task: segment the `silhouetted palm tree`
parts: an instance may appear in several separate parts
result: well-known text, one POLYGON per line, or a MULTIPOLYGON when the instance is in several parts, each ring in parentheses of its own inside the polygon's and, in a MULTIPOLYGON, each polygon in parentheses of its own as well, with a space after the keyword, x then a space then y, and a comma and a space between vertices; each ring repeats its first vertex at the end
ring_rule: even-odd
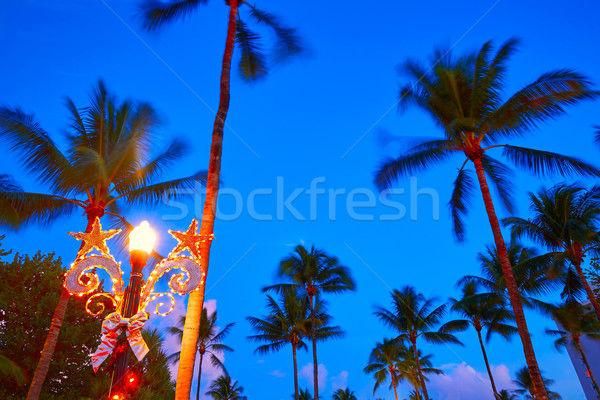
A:
POLYGON ((417 359, 415 355, 417 355, 423 376, 424 381, 428 383, 428 375, 444 375, 443 371, 433 367, 433 364, 431 360, 432 355, 430 354, 423 356, 420 350, 414 351, 414 346, 406 347, 400 351, 399 358, 400 360, 395 365, 399 381, 406 380, 416 389, 412 392, 417 400, 421 400, 421 394, 422 386, 420 380, 419 371, 417 367, 417 359))
POLYGON ((385 383, 389 377, 390 382, 390 386, 394 391, 395 399, 398 400, 397 389, 399 378, 397 375, 396 365, 400 360, 402 350, 406 348, 402 341, 394 339, 390 339, 384 338, 381 343, 377 343, 375 347, 371 352, 369 359, 369 364, 363 369, 366 373, 374 375, 375 381, 373 391, 373 395, 381 384, 385 383))
MULTIPOLYGON (((264 76, 268 70, 268 61, 281 62, 302 52, 303 48, 299 37, 295 30, 284 25, 277 16, 259 9, 249 2, 237 0, 227 0, 226 4, 229 8, 229 15, 224 53, 222 62, 220 82, 220 100, 213 127, 205 202, 203 212, 200 234, 208 237, 212 237, 217 205, 220 177, 224 127, 230 104, 230 73, 235 44, 238 44, 240 56, 239 71, 244 79, 253 80, 264 76), (240 14, 240 9, 247 10, 248 18, 260 25, 268 28, 275 34, 276 38, 272 60, 268 60, 262 50, 259 35, 249 27, 240 14)), ((192 383, 197 337, 195 329, 198 325, 203 307, 205 284, 199 290, 190 294, 187 310, 187 325, 184 329, 184 337, 182 343, 182 354, 178 372, 177 400, 188 400, 192 383)), ((209 1, 205 0, 175 0, 164 2, 153 0, 144 0, 141 7, 144 26, 150 31, 190 16, 209 1)), ((206 274, 208 269, 211 241, 207 240, 200 244, 201 260, 206 274)))
POLYGON ((430 343, 437 344, 447 343, 462 344, 456 337, 451 334, 432 330, 440 324, 446 310, 446 304, 433 309, 434 299, 426 299, 424 295, 416 292, 415 288, 411 286, 405 286, 401 290, 395 289, 391 292, 392 300, 392 309, 390 310, 378 306, 374 314, 378 317, 383 324, 395 330, 399 333, 398 339, 407 341, 411 343, 422 388, 425 399, 429 400, 429 398, 424 378, 417 345, 417 339, 422 337, 426 341, 430 343))
POLYGON ((354 391, 350 391, 350 390, 351 389, 347 388, 345 390, 341 389, 336 390, 333 395, 333 400, 358 400, 354 393, 354 391))
POLYGON ((555 342, 555 347, 559 350, 572 343, 582 359, 586 367, 588 376, 591 378, 594 387, 600 398, 600 389, 598 385, 585 353, 580 342, 582 337, 586 337, 595 340, 600 340, 600 324, 595 316, 590 313, 582 305, 577 302, 571 302, 550 308, 553 319, 559 324, 559 329, 546 329, 546 333, 559 337, 555 342))
MULTIPOLYGON (((537 397, 531 377, 531 375, 527 369, 527 367, 523 367, 515 372, 515 378, 512 382, 520 389, 515 389, 514 392, 525 397, 525 399, 530 400, 539 400, 539 397, 537 397)), ((561 396, 557 393, 547 390, 548 398, 552 400, 560 400, 561 396)), ((554 383, 554 380, 542 378, 546 388, 550 386, 554 383)))
POLYGON ((315 303, 324 293, 339 293, 355 289, 356 285, 348 268, 340 264, 338 259, 312 246, 309 252, 303 245, 298 245, 292 254, 280 262, 279 275, 292 280, 293 284, 286 283, 265 287, 263 291, 273 290, 281 291, 293 286, 300 288, 308 297, 311 314, 311 336, 313 355, 313 373, 315 398, 319 398, 318 391, 318 368, 316 338, 316 326, 315 303))
POLYGON ((247 400, 247 397, 242 395, 243 391, 244 391, 243 387, 239 386, 237 381, 233 381, 229 375, 223 375, 218 378, 211 384, 210 389, 206 394, 211 397, 215 400, 247 400))
POLYGON ((455 181, 453 193, 449 203, 454 223, 454 231, 459 241, 465 234, 463 220, 471 207, 471 197, 476 189, 476 183, 471 171, 465 167, 472 161, 498 252, 528 365, 540 400, 546 400, 546 396, 519 295, 489 187, 490 182, 496 188, 504 206, 512 213, 511 177, 509 168, 488 154, 495 149, 503 149, 503 156, 517 167, 542 176, 551 174, 574 175, 598 175, 600 171, 583 161, 555 153, 505 144, 509 140, 524 135, 540 124, 564 114, 566 107, 597 96, 587 78, 571 70, 558 70, 542 74, 539 78, 505 99, 503 93, 506 86, 505 79, 508 59, 516 51, 517 40, 510 40, 500 47, 494 56, 492 42, 485 43, 478 52, 455 58, 450 52, 436 51, 432 66, 425 66, 410 60, 404 64, 404 69, 414 81, 409 83, 400 90, 400 107, 415 106, 425 111, 444 132, 444 137, 416 145, 395 159, 385 161, 376 174, 376 182, 381 189, 388 187, 401 177, 408 177, 446 161, 456 154, 464 159, 455 181))
MULTIPOLYGON (((29 224, 47 225, 80 209, 85 213, 87 220, 86 232, 90 231, 94 221, 106 214, 117 218, 122 231, 121 238, 126 238, 133 227, 122 217, 121 206, 156 204, 163 197, 174 199, 181 195, 181 189, 193 188, 196 182, 204 182, 206 175, 203 171, 188 177, 162 182, 155 182, 165 171, 185 154, 186 147, 181 140, 173 140, 164 150, 154 151, 154 130, 160 125, 155 111, 149 104, 126 101, 119 104, 107 90, 101 80, 90 95, 90 106, 79 110, 71 99, 65 101, 70 115, 69 130, 66 136, 66 151, 61 150, 51 137, 32 116, 17 108, 0 107, 0 140, 7 142, 20 158, 27 172, 35 176, 38 182, 49 187, 49 193, 36 193, 24 192, 19 185, 4 178, 0 188, 0 225, 14 227, 29 224)), ((64 289, 59 300, 45 344, 29 390, 28 399, 34 400, 39 397, 51 360, 68 303, 69 293, 64 289)))
MULTIPOLYGON (((313 397, 308 388, 304 389, 300 389, 299 392, 297 399, 300 400, 313 400, 313 397)), ((291 397, 295 398, 294 396, 291 397)))
POLYGON ((505 390, 501 390, 498 395, 497 398, 497 400, 519 400, 517 395, 509 392, 510 391, 505 390))
MULTIPOLYGON (((225 367, 215 353, 221 353, 225 351, 234 351, 231 347, 227 346, 222 343, 223 339, 228 335, 235 324, 231 323, 227 324, 223 329, 219 329, 216 324, 217 318, 217 313, 215 310, 209 317, 205 307, 202 312, 199 328, 197 349, 200 356, 198 374, 196 399, 200 400, 200 390, 202 367, 203 360, 206 353, 210 354, 210 361, 212 365, 218 368, 227 375, 225 367)), ((185 324, 185 316, 180 317, 179 326, 169 327, 167 331, 177 337, 181 344, 183 333, 183 328, 185 324)), ((170 362, 178 362, 180 358, 180 352, 176 352, 169 356, 170 362)))
POLYGON ((600 322, 600 306, 583 272, 581 265, 583 258, 588 253, 597 254, 600 247, 600 187, 595 187, 588 191, 583 188, 572 185, 561 184, 549 189, 541 190, 536 196, 533 192, 529 194, 531 203, 530 207, 531 217, 527 219, 514 217, 503 219, 504 223, 512 228, 512 232, 518 236, 524 235, 570 261, 575 268, 598 319, 600 322))
POLYGON ((471 282, 461 286, 462 296, 459 300, 450 297, 451 310, 461 315, 464 319, 459 319, 447 322, 439 330, 446 332, 459 332, 467 330, 471 326, 476 330, 484 359, 492 388, 494 396, 497 397, 498 393, 495 384, 485 348, 481 332, 484 328, 487 329, 486 341, 489 342, 491 336, 494 332, 508 340, 519 331, 513 326, 506 323, 514 320, 514 316, 505 307, 505 300, 494 293, 488 294, 484 294, 478 293, 475 283, 471 282))

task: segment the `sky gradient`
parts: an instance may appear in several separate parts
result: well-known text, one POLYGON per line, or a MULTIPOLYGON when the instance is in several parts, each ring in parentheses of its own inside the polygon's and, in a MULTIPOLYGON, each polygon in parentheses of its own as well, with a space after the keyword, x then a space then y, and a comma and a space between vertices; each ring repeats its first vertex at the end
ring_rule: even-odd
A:
MULTIPOLYGON (((372 396, 372 379, 362 372, 374 343, 394 334, 382 326, 372 314, 374 305, 388 306, 390 289, 410 284, 429 297, 438 296, 441 302, 458 294, 454 284, 461 276, 480 272, 475 256, 493 240, 481 199, 477 196, 468 220, 467 243, 457 244, 452 237, 447 202, 455 175, 463 160, 458 159, 395 186, 406 191, 394 197, 407 211, 402 219, 381 217, 401 212, 375 200, 376 206, 348 210, 348 201, 369 200, 369 192, 378 196, 371 179, 381 159, 398 154, 411 140, 383 140, 383 132, 406 137, 433 137, 441 134, 424 114, 415 110, 399 115, 396 109, 398 88, 405 80, 395 69, 405 58, 427 59, 437 46, 453 47, 456 53, 478 49, 487 39, 499 44, 516 35, 523 43, 509 65, 507 91, 508 95, 548 70, 573 67, 600 83, 598 2, 516 1, 343 2, 310 0, 299 2, 260 0, 255 5, 278 14, 299 29, 311 51, 306 58, 277 70, 265 81, 248 85, 233 73, 231 106, 225 133, 222 176, 224 195, 218 200, 222 219, 216 222, 207 287, 208 306, 218 309, 220 324, 237 323, 226 343, 236 350, 224 358, 226 366, 251 399, 288 400, 293 392, 291 348, 266 357, 253 354, 255 346, 244 339, 252 333, 244 317, 265 315, 263 286, 274 282, 277 263, 299 243, 321 247, 351 269, 358 284, 357 292, 328 297, 333 320, 346 331, 346 337, 318 347, 324 398, 330 398, 333 389, 349 386, 361 399, 393 399, 393 392, 382 389, 372 396), (295 194, 294 213, 281 202, 295 194), (310 198, 311 181, 325 192, 310 198)), ((222 1, 213 1, 192 18, 152 35, 143 31, 132 1, 97 0, 48 2, 23 0, 5 4, 0 15, 0 35, 3 55, 0 103, 32 111, 57 143, 68 124, 64 95, 85 107, 89 91, 100 77, 121 100, 128 97, 151 102, 166 122, 161 135, 187 139, 191 154, 165 177, 183 176, 207 167, 228 11, 222 1)), ((447 372, 447 376, 432 378, 430 391, 436 400, 491 399, 484 365, 474 332, 459 335, 466 346, 423 346, 424 353, 435 353, 434 364, 447 372)), ((579 157, 597 164, 600 148, 592 146, 593 125, 600 125, 597 102, 571 108, 568 115, 546 125, 517 143, 579 157)), ((79 244, 66 233, 85 229, 85 218, 77 214, 46 228, 32 227, 6 233, 5 247, 22 253, 55 252, 67 263, 72 261, 79 244)), ((553 325, 548 319, 528 311, 527 317, 541 369, 556 382, 552 389, 568 400, 585 398, 567 356, 556 352, 543 329, 553 325)), ((192 196, 180 206, 161 204, 154 209, 130 210, 126 216, 135 223, 147 218, 159 234, 159 252, 168 253, 177 242, 167 234, 167 229, 185 230, 193 217, 201 217, 201 198, 192 196)), ((525 364, 518 337, 511 344, 495 337, 487 348, 499 389, 510 388, 514 371, 525 364)), ((527 193, 553 183, 518 173, 515 181, 518 216, 527 216, 527 193)), ((0 172, 13 174, 28 191, 41 190, 0 141, 3 157, 0 172)), ((300 386, 311 387, 311 354, 299 354, 300 386)), ((152 323, 165 327, 177 319, 175 314, 152 323)), ((402 386, 400 393, 405 396, 410 388, 402 386)), ((207 371, 206 384, 215 372, 207 371)), ((178 298, 178 312, 184 311, 178 298)))

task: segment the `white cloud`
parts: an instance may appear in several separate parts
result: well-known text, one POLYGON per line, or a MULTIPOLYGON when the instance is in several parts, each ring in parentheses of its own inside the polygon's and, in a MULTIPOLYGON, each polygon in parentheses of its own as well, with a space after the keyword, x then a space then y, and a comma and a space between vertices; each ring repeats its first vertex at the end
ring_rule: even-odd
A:
MULTIPOLYGON (((298 374, 299 378, 304 380, 307 387, 312 387, 314 382, 313 377, 313 363, 308 363, 300 369, 298 374)), ((318 370, 319 378, 318 376, 319 392, 325 389, 327 380, 328 372, 323 363, 318 365, 318 370)))
POLYGON ((332 389, 335 391, 339 389, 346 389, 347 387, 349 371, 344 370, 337 375, 331 378, 332 385, 332 389))
MULTIPOLYGON (((459 364, 447 364, 440 367, 447 374, 438 376, 429 376, 430 380, 427 385, 429 393, 438 400, 493 400, 493 395, 487 372, 479 372, 464 362, 459 364)), ((513 385, 510 376, 509 369, 504 365, 498 366, 491 366, 492 372, 496 386, 499 391, 503 389, 512 389, 513 385)))
POLYGON ((286 373, 278 369, 277 369, 267 373, 270 375, 274 376, 278 378, 282 378, 286 376, 286 373))

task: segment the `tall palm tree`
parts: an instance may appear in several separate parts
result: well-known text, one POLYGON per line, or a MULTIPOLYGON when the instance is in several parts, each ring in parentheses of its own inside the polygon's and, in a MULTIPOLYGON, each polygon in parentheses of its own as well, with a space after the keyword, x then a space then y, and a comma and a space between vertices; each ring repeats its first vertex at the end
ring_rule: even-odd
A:
POLYGON ((383 324, 393 329, 399 333, 398 340, 405 340, 411 342, 421 386, 425 400, 429 400, 423 372, 420 362, 420 354, 417 345, 417 340, 421 338, 430 343, 436 344, 451 343, 463 345, 453 334, 432 330, 440 324, 446 310, 446 305, 441 305, 433 309, 435 299, 426 299, 424 295, 416 292, 415 288, 411 286, 404 286, 401 290, 395 289, 391 292, 392 306, 391 310, 378 306, 374 313, 383 324))
POLYGON ((279 276, 290 279, 293 283, 286 283, 265 287, 263 291, 273 290, 280 291, 293 287, 299 288, 308 298, 308 304, 311 314, 311 336, 313 356, 313 377, 315 398, 319 399, 318 384, 317 335, 317 318, 316 303, 324 293, 339 293, 355 289, 356 285, 349 269, 339 263, 338 259, 312 246, 309 252, 303 245, 297 245, 292 254, 282 260, 279 267, 279 276))
MULTIPOLYGON (((531 375, 526 366, 516 371, 513 383, 520 388, 513 391, 520 395, 524 395, 525 399, 530 400, 539 400, 540 398, 535 394, 535 390, 534 385, 532 381, 531 375)), ((547 391, 547 395, 549 399, 554 400, 559 400, 562 398, 558 393, 548 390, 547 391)), ((551 379, 542 378, 544 383, 545 387, 550 387, 555 381, 551 379)))
MULTIPOLYGON (((295 395, 299 397, 298 384, 297 357, 297 349, 307 349, 304 339, 309 337, 312 320, 309 315, 308 299, 304 296, 299 297, 296 290, 292 288, 281 293, 278 302, 271 296, 267 294, 267 308, 270 314, 264 318, 246 317, 257 335, 249 336, 248 339, 266 344, 259 346, 255 351, 261 354, 266 354, 274 351, 278 351, 287 345, 291 343, 293 355, 295 395)), ((327 340, 343 336, 341 329, 336 326, 329 326, 332 317, 326 313, 325 305, 322 301, 318 301, 315 306, 317 326, 316 333, 316 340, 327 340)))
POLYGON ((398 400, 397 389, 399 381, 398 373, 396 369, 396 364, 400 361, 401 355, 401 351, 406 348, 402 341, 395 339, 391 339, 384 338, 382 342, 376 344, 369 357, 369 364, 363 370, 369 374, 374 374, 375 382, 373 390, 373 395, 381 384, 385 383, 389 376, 390 382, 390 386, 394 391, 395 399, 398 400))
MULTIPOLYGON (((303 48, 296 30, 283 25, 277 16, 259 9, 245 1, 235 0, 226 0, 229 10, 229 15, 220 81, 220 100, 213 127, 205 202, 203 212, 200 234, 208 237, 212 237, 217 205, 220 177, 224 127, 230 104, 230 73, 235 43, 239 46, 240 54, 239 70, 242 77, 248 80, 254 80, 267 74, 269 61, 263 52, 258 33, 250 29, 246 22, 240 16, 240 8, 247 10, 248 17, 258 24, 270 28, 276 36, 273 54, 270 61, 281 62, 301 53, 303 48)), ((176 400, 189 400, 193 374, 197 336, 197 328, 203 306, 205 285, 202 285, 199 290, 191 293, 187 308, 187 324, 184 328, 181 360, 179 365, 176 400)), ((151 0, 143 0, 141 6, 144 25, 148 30, 154 30, 178 20, 182 20, 192 15, 209 0, 173 0, 166 2, 151 0)), ((208 269, 211 241, 207 240, 200 243, 201 263, 206 274, 208 269)))
POLYGON ((446 332, 460 332, 472 327, 476 330, 489 377, 494 396, 498 398, 498 393, 495 384, 482 337, 482 330, 487 328, 486 341, 489 342, 492 334, 497 333, 506 339, 510 339, 512 335, 517 334, 517 328, 507 323, 515 320, 513 314, 505 308, 505 300, 494 293, 490 294, 483 294, 479 293, 474 282, 461 285, 462 296, 459 300, 452 298, 448 299, 451 305, 450 309, 460 315, 464 319, 458 319, 445 323, 439 330, 446 332))
POLYGON ((558 337, 555 343, 555 347, 559 350, 572 343, 581 357, 586 367, 588 375, 592 381, 594 387, 600 398, 600 388, 598 385, 585 353, 581 345, 581 338, 584 337, 595 340, 600 340, 600 324, 593 314, 592 316, 582 305, 577 302, 571 302, 550 308, 553 319, 559 324, 559 329, 546 329, 546 333, 558 337))
MULTIPOLYGON (((233 351, 232 348, 221 343, 230 332, 235 323, 229 323, 224 328, 219 330, 219 328, 216 324, 217 320, 217 311, 215 311, 209 316, 206 308, 203 308, 199 328, 197 350, 200 356, 197 383, 197 388, 196 399, 200 400, 200 391, 202 366, 204 355, 208 353, 212 365, 220 369, 226 374, 226 370, 220 359, 216 356, 215 352, 220 353, 227 351, 233 351)), ((179 326, 169 327, 167 331, 177 337, 180 343, 183 335, 183 328, 185 324, 185 316, 181 316, 179 322, 179 326)), ((169 356, 170 362, 178 362, 180 358, 180 352, 176 352, 169 356)))
POLYGON ((561 184, 548 189, 543 189, 537 194, 529 193, 531 203, 530 207, 531 217, 527 219, 515 217, 507 218, 502 221, 512 228, 513 233, 518 236, 524 235, 570 261, 575 268, 598 319, 600 322, 600 306, 583 272, 581 265, 583 258, 588 252, 597 254, 600 247, 600 187, 595 187, 588 191, 583 188, 572 185, 561 184))
POLYGON ((350 390, 351 389, 347 388, 345 390, 341 389, 336 390, 333 395, 333 400, 358 400, 354 393, 354 391, 350 391, 350 390))
POLYGON ((247 400, 247 397, 242 395, 243 391, 243 387, 239 386, 237 381, 233 381, 229 375, 223 375, 215 380, 211 385, 209 390, 206 394, 211 397, 215 400, 247 400))
POLYGON ((388 187, 401 177, 407 177, 450 159, 454 155, 461 155, 465 160, 460 167, 449 204, 454 224, 454 231, 459 241, 465 237, 464 218, 469 210, 476 182, 466 164, 472 161, 506 280, 509 294, 523 346, 526 359, 539 399, 547 399, 544 388, 506 248, 488 184, 495 187, 504 205, 512 212, 511 183, 510 168, 489 155, 490 151, 503 149, 503 156, 518 167, 539 175, 561 174, 566 175, 598 175, 599 170, 580 160, 550 152, 504 144, 510 139, 524 135, 540 124, 564 114, 566 106, 596 97, 598 92, 593 91, 586 77, 571 70, 558 70, 542 74, 539 78, 503 100, 507 62, 516 49, 517 40, 508 40, 494 55, 492 42, 485 43, 478 52, 455 58, 449 51, 435 53, 435 61, 430 68, 409 60, 404 65, 404 70, 415 80, 400 90, 400 107, 416 106, 428 113, 444 133, 444 137, 416 145, 395 159, 385 161, 376 174, 376 182, 380 188, 388 187))
POLYGON ((421 400, 421 392, 422 388, 419 373, 417 366, 417 356, 418 358, 418 365, 420 365, 424 381, 429 382, 428 375, 442 375, 445 373, 441 370, 433 367, 431 359, 434 356, 430 354, 422 356, 420 349, 415 352, 412 345, 401 350, 399 357, 400 360, 395 365, 399 381, 406 380, 415 388, 413 392, 417 400, 421 400))
MULTIPOLYGON (((126 101, 119 103, 108 92, 101 80, 91 93, 89 106, 79 110, 71 99, 67 99, 66 104, 70 117, 66 151, 61 150, 51 137, 32 116, 17 108, 0 107, 0 140, 7 142, 20 159, 26 170, 36 178, 39 183, 49 187, 49 193, 32 193, 23 191, 15 182, 0 184, 0 225, 14 228, 28 224, 46 225, 80 209, 85 213, 87 220, 86 232, 90 231, 95 219, 106 215, 117 218, 123 228, 122 239, 133 228, 122 216, 121 209, 123 205, 136 205, 157 203, 162 197, 177 198, 183 188, 192 188, 196 182, 204 182, 206 174, 202 172, 183 178, 162 182, 155 182, 170 166, 184 155, 186 147, 180 140, 173 140, 165 149, 155 153, 151 151, 154 139, 153 133, 159 123, 156 113, 149 104, 126 101)), ((51 325, 27 398, 31 400, 39 397, 54 351, 69 299, 69 294, 64 288, 54 314, 51 325)))

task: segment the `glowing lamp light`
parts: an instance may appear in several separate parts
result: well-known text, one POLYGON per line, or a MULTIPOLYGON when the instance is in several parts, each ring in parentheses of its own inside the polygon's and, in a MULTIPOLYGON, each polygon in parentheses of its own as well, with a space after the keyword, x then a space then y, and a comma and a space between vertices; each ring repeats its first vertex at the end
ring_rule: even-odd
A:
POLYGON ((130 252, 136 250, 140 250, 145 252, 148 254, 152 253, 153 247, 156 241, 157 237, 154 231, 150 227, 149 223, 146 221, 142 221, 139 226, 133 229, 129 236, 129 248, 130 252))

